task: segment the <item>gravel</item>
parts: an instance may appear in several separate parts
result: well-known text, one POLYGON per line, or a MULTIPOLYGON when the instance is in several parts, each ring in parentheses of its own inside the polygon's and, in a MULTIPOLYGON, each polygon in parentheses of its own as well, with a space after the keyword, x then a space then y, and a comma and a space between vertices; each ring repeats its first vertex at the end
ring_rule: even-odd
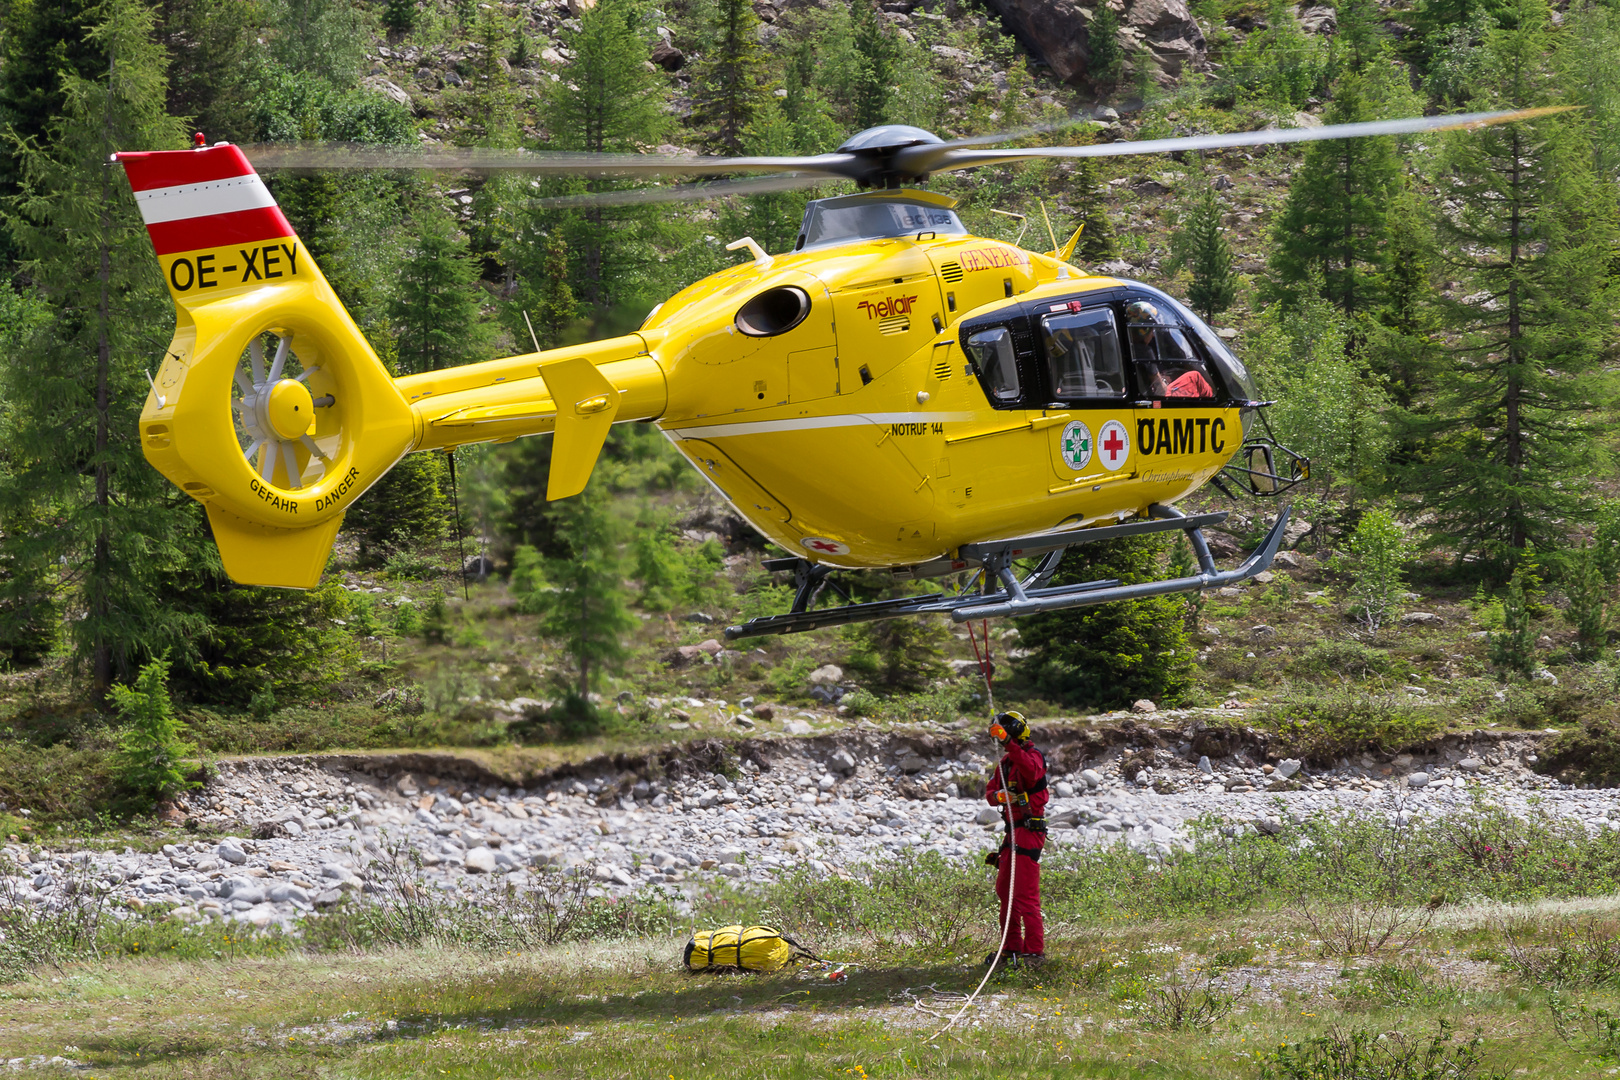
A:
MULTIPOLYGON (((817 750, 807 743, 775 741, 768 772, 748 760, 740 773, 653 781, 604 767, 600 775, 560 779, 535 792, 410 773, 381 778, 318 759, 228 762, 191 807, 208 824, 238 826, 240 834, 216 842, 186 841, 182 832, 159 852, 44 851, 15 844, 5 847, 0 892, 48 908, 83 886, 110 894, 120 912, 164 904, 183 920, 223 920, 293 929, 296 919, 378 886, 378 861, 414 854, 430 887, 448 891, 532 886, 539 874, 574 867, 589 876, 593 895, 621 895, 655 882, 679 893, 719 876, 752 883, 807 866, 821 873, 906 852, 933 851, 948 859, 976 861, 1000 839, 1000 814, 979 799, 956 798, 957 778, 987 769, 991 759, 978 749, 932 758, 911 750, 885 757, 861 746, 817 750)), ((1158 856, 1191 848, 1190 821, 1212 815, 1228 830, 1280 831, 1283 821, 1318 814, 1384 814, 1393 820, 1416 821, 1465 809, 1483 798, 1517 815, 1570 819, 1592 830, 1620 828, 1616 791, 1569 788, 1523 767, 1529 755, 1448 752, 1426 760, 1342 762, 1339 769, 1315 772, 1290 759, 1268 772, 1240 756, 1208 761, 1159 749, 1134 784, 1122 780, 1118 747, 1077 771, 1052 776, 1050 848, 1122 843, 1158 856)))

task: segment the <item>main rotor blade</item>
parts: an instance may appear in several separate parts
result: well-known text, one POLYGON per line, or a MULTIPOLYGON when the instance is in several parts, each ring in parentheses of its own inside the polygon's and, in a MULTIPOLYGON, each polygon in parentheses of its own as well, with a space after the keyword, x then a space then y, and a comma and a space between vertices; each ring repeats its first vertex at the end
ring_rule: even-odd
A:
MULTIPOLYGON (((1475 128, 1536 118, 1566 111, 1576 106, 1558 106, 1506 111, 1362 122, 1313 128, 1280 129, 1130 142, 1105 143, 1071 147, 1041 147, 1018 150, 988 150, 952 149, 932 163, 928 171, 939 172, 1043 158, 1080 158, 1172 153, 1181 151, 1295 143, 1376 136, 1391 136, 1433 131, 1475 128)), ((922 146, 897 151, 894 163, 899 170, 910 171, 913 151, 926 152, 934 147, 922 146)))
POLYGON ((529 205, 539 209, 554 209, 599 206, 616 206, 695 201, 733 195, 745 195, 795 190, 817 186, 842 179, 821 174, 790 173, 780 176, 768 176, 745 180, 708 182, 660 188, 637 189, 552 197, 531 200, 529 205))
POLYGON ((400 149, 329 144, 257 144, 240 148, 259 171, 283 169, 424 169, 470 172, 518 172, 542 175, 570 175, 596 178, 796 172, 819 172, 841 176, 859 160, 855 154, 837 153, 799 157, 715 157, 690 155, 568 153, 468 148, 400 149))

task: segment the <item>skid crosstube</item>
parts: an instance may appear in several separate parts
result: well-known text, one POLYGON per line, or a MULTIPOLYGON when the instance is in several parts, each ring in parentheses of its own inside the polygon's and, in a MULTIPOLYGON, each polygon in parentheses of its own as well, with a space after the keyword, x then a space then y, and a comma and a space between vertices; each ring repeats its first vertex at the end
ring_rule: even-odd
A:
POLYGON ((920 578, 974 570, 974 576, 959 593, 934 593, 820 609, 813 606, 827 585, 849 600, 848 595, 830 576, 834 569, 797 558, 767 560, 766 569, 795 571, 796 594, 792 610, 788 614, 760 617, 724 630, 727 639, 802 632, 820 628, 915 615, 948 613, 956 622, 1024 615, 1158 595, 1216 588, 1249 578, 1268 568, 1279 549, 1288 524, 1289 508, 1283 510, 1258 549, 1235 570, 1218 571, 1200 529, 1225 520, 1226 511, 1188 517, 1172 507, 1154 504, 1147 519, 1117 525, 1055 532, 962 546, 954 559, 942 559, 907 570, 904 576, 920 578), (1173 531, 1185 532, 1198 563, 1198 573, 1186 577, 1127 585, 1112 579, 1057 586, 1046 586, 1067 548, 1076 544, 1173 531), (1012 569, 1013 559, 1042 556, 1035 570, 1021 579, 1012 569))

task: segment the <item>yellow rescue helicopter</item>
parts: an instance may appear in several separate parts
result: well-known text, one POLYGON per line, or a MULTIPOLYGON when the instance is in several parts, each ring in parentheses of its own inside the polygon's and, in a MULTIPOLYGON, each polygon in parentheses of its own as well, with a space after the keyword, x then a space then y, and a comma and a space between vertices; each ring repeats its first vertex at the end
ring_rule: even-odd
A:
MULTIPOLYGON (((140 439, 149 462, 205 507, 228 575, 245 584, 307 588, 317 584, 346 509, 405 454, 553 433, 548 499, 581 492, 613 423, 653 422, 747 522, 792 555, 766 565, 796 574, 792 611, 727 628, 732 638, 928 612, 966 621, 1215 587, 1255 575, 1271 563, 1287 525, 1284 511, 1256 552, 1232 571, 1218 571, 1199 530, 1225 514, 1182 515, 1173 504, 1222 476, 1255 494, 1276 494, 1306 476, 1308 465, 1256 428, 1264 402, 1250 374, 1216 334, 1182 304, 1144 282, 1093 275, 1069 263, 1075 243, 1043 253, 967 233, 949 197, 909 187, 941 172, 1027 160, 1157 153, 1477 127, 1538 114, 1514 111, 1071 147, 984 148, 1008 136, 947 142, 921 129, 891 125, 862 131, 832 154, 792 158, 711 158, 471 152, 444 162, 394 154, 267 148, 253 156, 275 167, 449 167, 595 176, 768 174, 727 188, 744 192, 847 178, 865 191, 809 203, 793 252, 771 255, 746 236, 727 246, 748 252, 747 261, 694 283, 655 308, 635 334, 394 379, 360 333, 238 146, 115 154, 126 171, 176 305, 177 327, 140 416, 140 439), (1108 537, 1184 531, 1200 564, 1193 576, 1125 586, 1116 581, 1047 585, 1067 547, 1108 537), (878 602, 815 606, 835 571, 879 568, 911 580, 971 573, 962 589, 878 602)), ((621 192, 577 197, 590 202, 713 196, 710 183, 641 196, 621 192)))

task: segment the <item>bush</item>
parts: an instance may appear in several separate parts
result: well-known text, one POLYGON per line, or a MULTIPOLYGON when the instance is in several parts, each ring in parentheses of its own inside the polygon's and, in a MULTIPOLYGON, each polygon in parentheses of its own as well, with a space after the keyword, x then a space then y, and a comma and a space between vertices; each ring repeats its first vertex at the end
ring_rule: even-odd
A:
POLYGON ((1587 718, 1578 729, 1562 731, 1545 749, 1539 751, 1537 768, 1568 783, 1589 783, 1604 787, 1620 786, 1620 719, 1611 709, 1606 716, 1587 718))
POLYGON ((1266 1055, 1261 1075, 1268 1080, 1506 1080, 1507 1074, 1486 1069, 1479 1055, 1483 1040, 1477 1032, 1469 1041, 1453 1044, 1447 1024, 1443 1020, 1437 1033, 1427 1041, 1395 1032, 1363 1031, 1344 1032, 1336 1031, 1307 1041, 1281 1047, 1275 1053, 1266 1055))
POLYGON ((1344 688, 1292 690, 1283 700, 1262 710, 1255 719, 1277 734, 1277 750, 1325 765, 1350 754, 1368 751, 1396 751, 1435 737, 1446 728, 1445 717, 1432 707, 1415 706, 1397 695, 1344 688))
POLYGON ((1531 620, 1530 602, 1521 574, 1523 567, 1510 580, 1506 595, 1503 599, 1503 631, 1490 633, 1489 644, 1491 661, 1502 677, 1516 676, 1527 678, 1533 674, 1535 666, 1534 637, 1531 620))
POLYGON ((1389 655, 1385 650, 1374 648, 1356 640, 1326 640, 1310 646, 1291 665, 1292 669, 1302 675, 1320 678, 1335 677, 1362 677, 1389 673, 1393 665, 1389 655))
MULTIPOLYGON (((1190 685, 1193 672, 1193 653, 1181 614, 1183 602, 1176 596, 1161 596, 1028 616, 1019 620, 1020 639, 1031 645, 1030 655, 1020 662, 1019 675, 1043 696, 1070 706, 1101 708, 1122 706, 1143 697, 1162 704, 1175 702, 1190 685)), ((1160 579, 1167 544, 1161 537, 1134 537, 1077 545, 1069 550, 1053 579, 1053 584, 1068 584, 1115 577, 1128 585, 1160 579)))
POLYGON ((1349 595, 1358 618, 1373 636, 1388 623, 1399 615, 1401 598, 1405 590, 1403 565, 1411 553, 1411 546, 1402 528, 1387 510, 1375 507, 1363 514, 1350 541, 1348 555, 1336 557, 1332 562, 1334 569, 1350 574, 1353 580, 1349 595))
POLYGON ((160 658, 141 668, 134 688, 118 685, 112 687, 113 702, 126 727, 120 738, 120 782, 134 797, 152 803, 201 786, 197 781, 188 780, 184 759, 196 754, 196 746, 181 738, 181 725, 173 713, 167 686, 168 663, 160 658))

